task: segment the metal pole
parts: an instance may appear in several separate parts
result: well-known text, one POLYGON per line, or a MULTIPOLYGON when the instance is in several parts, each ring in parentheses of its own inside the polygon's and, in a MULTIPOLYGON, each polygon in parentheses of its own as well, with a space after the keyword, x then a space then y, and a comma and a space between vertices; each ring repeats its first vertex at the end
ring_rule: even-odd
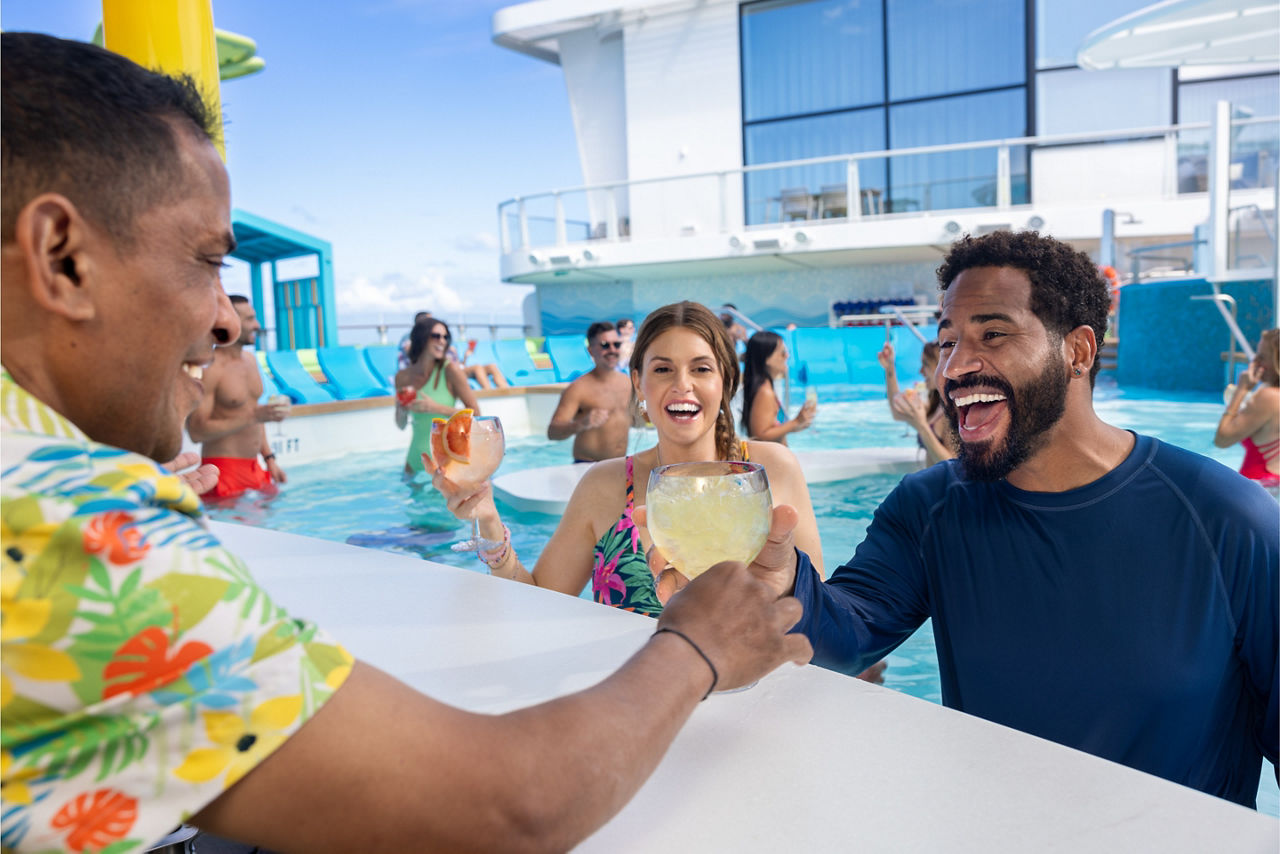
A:
POLYGON ((1115 212, 1111 209, 1104 209, 1102 217, 1102 229, 1099 253, 1099 265, 1115 267, 1115 212))
POLYGON ((1218 101, 1215 106, 1211 130, 1209 161, 1208 165, 1209 213, 1210 280, 1221 280, 1227 271, 1227 260, 1229 217, 1229 208, 1231 104, 1227 101, 1218 101))
POLYGON ((997 152, 997 196, 996 203, 998 208, 1003 209, 1011 207, 1011 177, 1010 150, 1008 145, 1000 145, 997 152))

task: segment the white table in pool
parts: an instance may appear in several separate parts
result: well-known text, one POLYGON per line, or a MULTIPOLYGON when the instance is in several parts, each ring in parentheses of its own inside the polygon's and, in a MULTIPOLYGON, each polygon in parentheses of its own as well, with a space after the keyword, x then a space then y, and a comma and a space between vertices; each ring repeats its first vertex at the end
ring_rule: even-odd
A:
MULTIPOLYGON (((623 811, 578 848, 584 852, 948 851, 953 852, 1102 851, 1275 851, 1280 823, 1244 808, 1083 753, 886 689, 813 667, 783 667, 747 692, 714 696, 698 707, 649 781, 623 811)), ((549 591, 394 554, 226 523, 211 523, 214 533, 243 558, 277 602, 296 615, 315 619, 354 653, 442 701, 475 711, 502 712, 579 690, 602 679, 645 642, 655 625, 651 619, 549 591)))

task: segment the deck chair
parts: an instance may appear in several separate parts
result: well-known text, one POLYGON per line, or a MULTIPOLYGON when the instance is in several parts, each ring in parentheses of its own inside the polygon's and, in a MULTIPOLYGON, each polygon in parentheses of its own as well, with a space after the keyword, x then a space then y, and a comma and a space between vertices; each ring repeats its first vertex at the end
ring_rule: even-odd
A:
POLYGON ((806 385, 833 383, 848 383, 849 373, 845 360, 843 336, 840 329, 821 328, 797 328, 794 332, 795 351, 797 358, 805 360, 805 371, 802 380, 806 385))
POLYGON ((784 189, 780 191, 780 220, 784 222, 798 220, 808 220, 812 218, 813 208, 813 198, 808 189, 803 187, 784 189))
POLYGON ((321 386, 302 365, 296 352, 291 350, 266 352, 265 356, 269 369, 281 391, 286 394, 297 404, 328 403, 335 399, 334 395, 321 386))
POLYGON ((260 351, 255 354, 263 384, 263 392, 257 401, 264 404, 271 396, 282 394, 289 395, 278 384, 267 366, 264 352, 260 351))
POLYGON ((399 348, 394 345, 371 345, 363 348, 363 359, 369 368, 385 388, 393 390, 394 382, 394 377, 398 369, 399 348))
POLYGON ((584 335, 556 335, 546 337, 545 347, 552 360, 557 379, 562 382, 570 382, 583 374, 591 371, 594 367, 594 362, 586 348, 586 341, 584 335))
POLYGON ((357 348, 348 346, 318 348, 316 352, 320 368, 326 376, 330 390, 341 399, 355 399, 387 396, 388 391, 369 369, 357 348))
POLYGON ((525 386, 553 383, 558 381, 554 369, 539 369, 534 363, 527 349, 525 339, 506 339, 493 342, 493 348, 497 358, 496 362, 508 380, 512 385, 525 386))

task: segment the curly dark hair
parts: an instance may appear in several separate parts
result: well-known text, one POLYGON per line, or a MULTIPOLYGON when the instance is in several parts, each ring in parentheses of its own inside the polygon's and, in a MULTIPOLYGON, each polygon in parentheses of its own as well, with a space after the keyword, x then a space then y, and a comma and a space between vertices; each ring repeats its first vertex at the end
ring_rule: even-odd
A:
MULTIPOLYGON (((944 292, 961 272, 974 267, 1010 267, 1025 272, 1031 284, 1030 309, 1049 332, 1063 338, 1072 330, 1084 325, 1090 325, 1100 348, 1107 328, 1110 299, 1109 287, 1091 258, 1066 243, 1031 230, 1017 232, 999 231, 977 237, 966 234, 954 243, 936 272, 940 287, 944 292)), ((1100 369, 1100 362, 1096 357, 1090 371, 1090 381, 1092 386, 1100 369)))
POLYGON ((0 157, 4 174, 0 239, 11 242, 19 210, 42 191, 65 194, 90 220, 126 247, 132 245, 134 218, 152 206, 178 197, 184 186, 177 132, 189 132, 211 141, 217 138, 217 120, 190 77, 174 78, 148 70, 119 55, 93 45, 32 33, 0 34, 0 157))

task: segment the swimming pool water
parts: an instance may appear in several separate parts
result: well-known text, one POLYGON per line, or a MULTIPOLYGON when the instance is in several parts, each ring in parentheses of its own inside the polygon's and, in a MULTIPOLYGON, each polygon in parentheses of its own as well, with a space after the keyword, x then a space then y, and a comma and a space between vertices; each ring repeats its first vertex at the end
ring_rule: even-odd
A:
MULTIPOLYGON (((448 547, 467 533, 428 485, 403 481, 404 450, 359 453, 290 468, 288 485, 272 500, 248 498, 236 504, 210 509, 211 517, 416 556, 476 571, 485 569, 471 553, 457 554, 448 547)), ((1239 447, 1218 449, 1211 445, 1223 402, 1208 395, 1159 396, 1116 388, 1101 380, 1094 405, 1103 420, 1209 456, 1236 469, 1243 454, 1239 447)), ((794 449, 915 446, 914 432, 890 418, 881 387, 819 387, 819 413, 811 429, 790 436, 794 449)), ((810 489, 828 572, 850 557, 864 536, 875 509, 901 478, 883 473, 842 482, 814 485, 810 489)), ((890 656, 885 685, 923 699, 942 702, 931 624, 927 622, 890 656)), ((570 444, 538 437, 508 437, 507 452, 499 473, 569 463, 570 444)), ((530 568, 558 523, 559 517, 500 507, 522 561, 530 568)), ((1280 792, 1268 768, 1263 770, 1258 810, 1280 817, 1280 792)), ((634 430, 631 437, 631 452, 647 448, 655 441, 653 431, 634 430)), ((796 406, 803 395, 792 394, 796 406)))

